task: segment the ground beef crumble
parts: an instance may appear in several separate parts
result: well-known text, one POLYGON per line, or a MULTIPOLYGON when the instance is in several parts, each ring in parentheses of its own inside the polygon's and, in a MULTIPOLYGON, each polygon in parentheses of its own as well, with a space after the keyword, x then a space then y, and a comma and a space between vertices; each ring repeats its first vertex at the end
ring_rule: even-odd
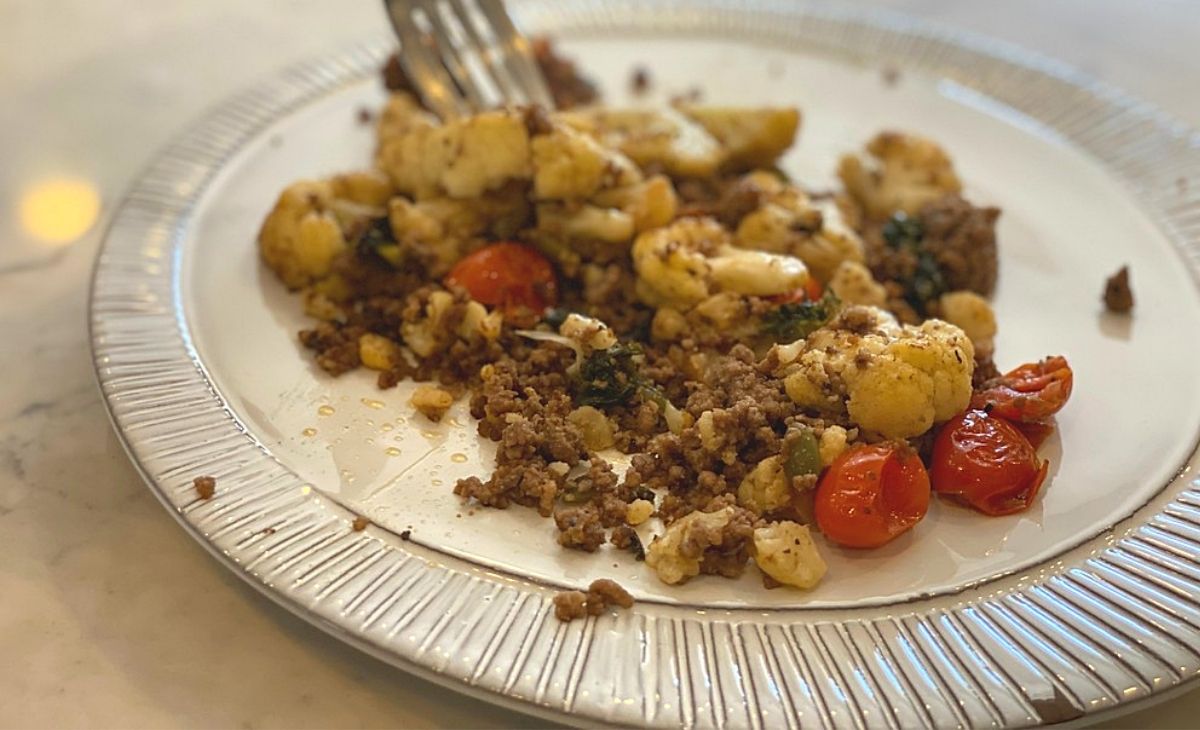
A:
POLYGON ((202 476, 194 479, 193 484, 195 490, 200 499, 205 500, 211 499, 215 495, 216 479, 210 476, 202 476))
POLYGON ((1117 313, 1128 313, 1134 307, 1134 297, 1130 286, 1128 266, 1123 266, 1120 270, 1106 280, 1103 298, 1107 311, 1117 313))
POLYGON ((577 590, 563 591, 554 596, 555 617, 562 621, 567 622, 580 618, 599 615, 610 606, 616 606, 627 609, 631 607, 634 601, 631 595, 619 584, 609 579, 597 579, 591 583, 586 592, 577 590))
POLYGON ((866 221, 860 230, 864 244, 867 264, 875 278, 883 285, 888 293, 887 307, 903 322, 919 323, 925 316, 936 312, 936 296, 946 291, 969 290, 985 296, 991 295, 995 287, 998 269, 995 226, 1001 210, 993 207, 976 207, 957 195, 950 194, 929 203, 922 208, 917 220, 921 234, 915 246, 895 245, 885 237, 885 222, 866 221), (915 301, 910 284, 919 273, 925 255, 936 265, 942 283, 933 293, 935 298, 915 301))

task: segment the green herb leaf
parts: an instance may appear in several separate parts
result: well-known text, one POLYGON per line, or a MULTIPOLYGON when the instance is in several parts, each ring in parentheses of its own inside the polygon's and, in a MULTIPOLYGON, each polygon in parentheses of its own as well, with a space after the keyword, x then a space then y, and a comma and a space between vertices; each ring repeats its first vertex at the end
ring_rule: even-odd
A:
POLYGON ((906 282, 905 293, 905 299, 917 312, 923 316, 927 313, 927 303, 937 299, 948 290, 943 273, 933 256, 925 251, 920 251, 917 255, 917 264, 916 269, 910 279, 906 282))
POLYGON ((388 217, 381 217, 370 220, 355 241, 359 255, 378 257, 395 268, 400 268, 404 262, 405 254, 394 235, 388 217))
POLYGON ((924 234, 923 227, 919 219, 911 218, 902 211, 898 211, 883 225, 882 234, 887 244, 896 250, 905 247, 916 248, 920 245, 924 234))
POLYGON ((627 403, 637 392, 643 382, 638 370, 639 360, 643 350, 636 344, 620 344, 594 352, 583 360, 573 383, 576 403, 580 405, 604 406, 627 403))
POLYGON ((388 217, 372 218, 356 242, 362 247, 372 249, 388 245, 395 245, 397 241, 394 235, 388 217))
POLYGON ((832 291, 827 290, 820 300, 783 304, 762 316, 762 332, 777 341, 791 342, 805 337, 826 324, 836 316, 841 307, 841 302, 832 291))

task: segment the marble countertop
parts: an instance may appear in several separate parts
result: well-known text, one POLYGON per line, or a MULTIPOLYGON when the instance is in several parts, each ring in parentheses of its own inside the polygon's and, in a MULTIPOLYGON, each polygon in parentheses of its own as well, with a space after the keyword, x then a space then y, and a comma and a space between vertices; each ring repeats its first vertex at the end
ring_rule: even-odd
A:
MULTIPOLYGON (((52 11, 37 3, 0 3, 0 344, 0 657, 0 727, 508 727, 540 724, 411 677, 340 643, 271 603, 207 556, 166 514, 141 482, 112 432, 93 379, 86 332, 88 277, 106 214, 153 152, 206 107, 273 70, 379 32, 385 22, 378 2, 332 4, 309 0, 158 2, 64 0, 52 11), (67 221, 40 238, 28 233, 40 220, 29 191, 53 180, 86 183, 57 190, 83 208, 99 203, 99 222, 78 236, 67 221)), ((868 3, 1013 41, 1060 58, 1148 100, 1189 124, 1200 128, 1200 6, 1192 0, 872 0, 868 3)), ((1200 712, 1200 693, 1193 692, 1103 724, 1110 727, 1190 727, 1200 712)))

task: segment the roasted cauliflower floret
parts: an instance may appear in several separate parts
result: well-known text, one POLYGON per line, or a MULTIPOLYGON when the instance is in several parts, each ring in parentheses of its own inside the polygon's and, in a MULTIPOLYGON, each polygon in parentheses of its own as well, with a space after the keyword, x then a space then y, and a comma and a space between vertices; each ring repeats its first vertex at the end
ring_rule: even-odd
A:
POLYGON ((297 289, 312 283, 329 275, 334 258, 346 248, 346 240, 334 211, 335 196, 332 185, 328 182, 302 181, 293 184, 284 190, 259 231, 258 240, 262 259, 290 289, 297 289))
POLYGON ((795 257, 739 248, 732 246, 723 246, 709 261, 712 279, 720 290, 758 296, 771 296, 787 293, 804 286, 809 277, 807 268, 801 260, 795 257))
POLYGON ((822 467, 827 467, 848 448, 849 433, 844 427, 832 424, 825 427, 820 436, 818 447, 822 467))
POLYGON ((447 410, 452 406, 455 399, 452 393, 442 388, 432 385, 422 384, 417 387, 411 396, 410 401, 414 408, 432 421, 439 422, 447 410))
POLYGON ((378 162, 399 192, 419 199, 443 195, 455 198, 472 198, 500 187, 511 180, 526 180, 532 176, 532 169, 529 134, 521 114, 511 109, 481 113, 434 127, 419 124, 400 134, 382 140, 378 162))
POLYGON ((975 352, 963 330, 940 320, 928 320, 919 327, 898 325, 888 312, 868 307, 847 307, 830 325, 811 334, 800 349, 780 348, 777 352, 797 355, 784 369, 784 384, 789 397, 802 406, 828 414, 847 414, 852 422, 865 430, 889 438, 913 438, 964 409, 969 404, 975 352))
POLYGON ((618 339, 610 327, 601 320, 576 313, 571 313, 563 321, 559 328, 559 334, 570 339, 578 344, 580 357, 585 357, 598 350, 606 350, 618 344, 618 339))
POLYGON ((456 337, 468 341, 479 339, 494 340, 500 336, 503 315, 498 311, 490 312, 480 303, 473 301, 465 301, 462 317, 455 329, 447 327, 447 316, 455 305, 455 295, 443 290, 437 290, 429 295, 419 317, 413 321, 406 321, 401 326, 401 332, 404 342, 416 356, 426 358, 447 347, 456 337))
POLYGON ((579 431, 587 448, 593 451, 598 451, 610 448, 615 444, 615 427, 609 417, 599 410, 591 406, 582 406, 571 411, 567 418, 579 431))
POLYGON ((803 589, 810 589, 817 585, 826 573, 827 567, 812 538, 808 527, 794 522, 783 521, 755 529, 753 538, 755 550, 754 559, 761 571, 780 583, 803 589))
POLYGON ((866 146, 866 156, 845 155, 839 163, 838 174, 847 192, 862 208, 870 219, 884 219, 900 210, 913 217, 918 214, 922 206, 947 194, 960 192, 961 184, 945 151, 933 141, 915 135, 886 131, 875 136, 866 146))
POLYGON ((401 248, 416 252, 432 277, 441 277, 461 258, 471 242, 489 234, 500 237, 511 235, 526 217, 529 206, 523 195, 507 189, 465 201, 442 196, 415 201, 402 196, 393 197, 388 204, 388 217, 392 232, 401 248))
POLYGON ((438 127, 440 123, 437 117, 422 107, 411 94, 397 93, 390 96, 381 113, 377 127, 377 138, 380 146, 377 152, 377 161, 381 158, 383 148, 403 136, 417 129, 438 127))
POLYGON ((672 176, 683 177, 708 177, 716 172, 723 160, 723 150, 719 142, 700 125, 672 109, 641 109, 621 110, 596 109, 559 114, 558 118, 571 125, 594 136, 607 146, 619 149, 641 167, 652 166, 660 167, 672 176))
POLYGON ((602 189, 629 186, 641 181, 641 173, 627 157, 616 150, 604 146, 593 138, 565 124, 555 123, 548 133, 533 137, 531 147, 534 172, 534 196, 541 200, 553 199, 580 200, 589 198, 602 189))
POLYGON ((379 170, 372 169, 336 175, 329 181, 335 199, 352 203, 376 210, 383 210, 394 191, 386 174, 379 170))
POLYGON ((994 339, 998 331, 996 317, 989 302, 977 293, 965 290, 946 293, 941 296, 938 303, 938 310, 940 318, 962 329, 971 341, 977 355, 990 356, 994 346, 994 339))
POLYGON ((670 225, 640 234, 634 244, 632 254, 638 276, 637 289, 639 297, 650 306, 684 308, 696 305, 718 292, 730 292, 743 295, 772 296, 796 290, 808 281, 808 272, 802 261, 794 257, 744 249, 732 246, 727 232, 713 219, 685 218, 670 225))
POLYGON ((369 369, 384 371, 391 369, 401 362, 402 358, 401 349, 395 342, 388 338, 374 333, 366 333, 359 337, 359 354, 362 364, 369 369))
POLYGON ((540 203, 537 207, 537 219, 539 232, 556 239, 570 241, 593 241, 611 245, 623 244, 627 246, 637 232, 634 220, 630 214, 618 208, 610 208, 584 204, 540 203))
POLYGON ((677 107, 684 115, 703 126, 707 132, 715 138, 723 149, 723 167, 736 170, 771 166, 793 144, 800 121, 800 113, 795 107, 768 107, 758 108, 697 106, 684 104, 677 107))
POLYGON ((645 563, 653 569, 661 581, 668 584, 680 584, 699 574, 705 549, 714 545, 719 545, 723 528, 733 519, 735 512, 732 506, 708 513, 698 511, 688 514, 672 523, 663 535, 655 539, 646 549, 645 563))
POLYGON ((886 289, 876 281, 867 267, 861 263, 847 260, 842 262, 835 271, 833 277, 827 282, 827 286, 844 304, 883 307, 888 297, 886 289))
POLYGON ((791 502, 793 494, 789 480, 785 474, 781 458, 777 455, 762 460, 745 476, 739 485, 737 492, 738 504, 760 515, 784 508, 791 502))
POLYGON ((592 203, 601 207, 618 208, 631 216, 636 233, 666 225, 675 219, 678 208, 678 197, 670 179, 662 175, 657 175, 635 184, 601 191, 592 197, 592 203))
POLYGON ((864 257, 862 240, 843 221, 837 205, 832 201, 813 201, 799 188, 784 183, 770 173, 756 172, 746 178, 763 192, 760 206, 742 218, 735 233, 736 245, 746 248, 790 255, 801 259, 820 282, 828 281, 843 261, 862 262, 864 257))

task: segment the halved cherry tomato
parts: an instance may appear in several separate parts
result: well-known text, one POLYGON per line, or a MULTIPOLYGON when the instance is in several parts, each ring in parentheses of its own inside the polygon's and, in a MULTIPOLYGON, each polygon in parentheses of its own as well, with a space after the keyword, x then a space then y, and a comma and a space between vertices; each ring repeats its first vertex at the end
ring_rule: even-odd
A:
POLYGON ((1025 510, 1032 504, 1047 474, 1048 461, 1039 461, 1035 449, 1017 427, 991 413, 981 410, 970 410, 946 422, 935 441, 931 461, 931 475, 933 488, 938 494, 952 497, 986 514, 995 516, 1011 514, 1025 510))
POLYGON ((513 242, 502 242, 482 248, 461 259, 452 269, 445 279, 446 285, 456 285, 466 289, 473 299, 486 305, 503 308, 508 313, 523 307, 538 314, 558 302, 558 282, 552 265, 543 255, 533 248, 513 242))
POLYGON ((810 275, 802 287, 796 289, 786 293, 767 297, 767 300, 776 304, 797 303, 807 301, 817 301, 822 297, 824 289, 820 282, 814 277, 810 275))
POLYGON ((844 452, 829 467, 817 486, 814 509, 817 526, 831 541, 847 547, 872 548, 885 544, 917 524, 926 515, 930 497, 930 482, 925 469, 916 452, 904 445, 887 444, 858 445, 844 452))
POLYGON ((1012 421, 1012 425, 1018 429, 1029 441, 1032 447, 1036 450, 1047 440, 1054 430, 1054 426, 1050 423, 1036 422, 1037 421, 1028 422, 1012 421))
POLYGON ((982 409, 987 408, 991 414, 1015 421, 1027 422, 1043 420, 1060 410, 1066 403, 1071 393, 1073 384, 1073 372, 1063 356, 1053 356, 1036 363, 1027 363, 991 381, 975 394, 971 403, 971 408, 982 409))

